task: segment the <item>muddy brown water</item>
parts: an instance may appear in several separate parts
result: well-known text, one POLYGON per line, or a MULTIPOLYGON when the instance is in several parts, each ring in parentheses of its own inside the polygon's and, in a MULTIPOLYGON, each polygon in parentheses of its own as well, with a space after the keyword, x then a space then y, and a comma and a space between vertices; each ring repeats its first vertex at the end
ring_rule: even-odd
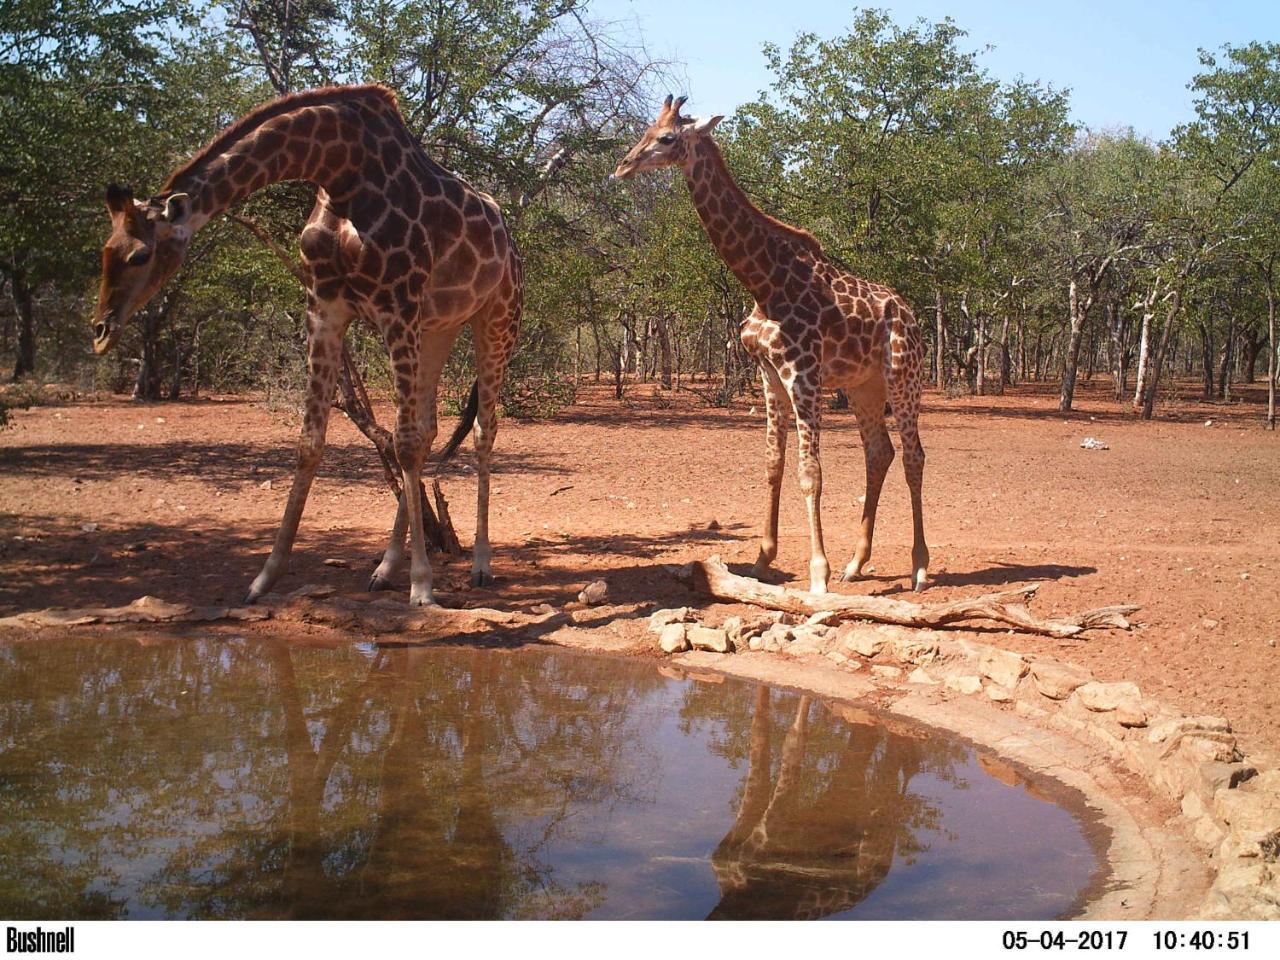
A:
POLYGON ((35 918, 1054 918, 1070 914, 1103 879, 1099 832, 1079 798, 981 754, 974 746, 936 730, 885 723, 857 708, 742 681, 672 679, 648 663, 543 648, 514 650, 395 646, 297 647, 277 640, 99 637, 0 645, 0 917, 35 918))

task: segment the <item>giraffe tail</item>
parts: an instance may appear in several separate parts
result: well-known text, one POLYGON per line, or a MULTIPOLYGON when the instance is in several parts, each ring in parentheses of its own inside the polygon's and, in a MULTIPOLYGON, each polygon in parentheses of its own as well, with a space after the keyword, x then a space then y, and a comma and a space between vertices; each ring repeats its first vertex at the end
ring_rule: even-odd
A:
POLYGON ((441 450, 437 459, 437 471, 451 460, 466 437, 471 431, 475 423, 478 410, 478 380, 473 382, 471 390, 465 405, 461 412, 461 418, 451 437, 441 450))

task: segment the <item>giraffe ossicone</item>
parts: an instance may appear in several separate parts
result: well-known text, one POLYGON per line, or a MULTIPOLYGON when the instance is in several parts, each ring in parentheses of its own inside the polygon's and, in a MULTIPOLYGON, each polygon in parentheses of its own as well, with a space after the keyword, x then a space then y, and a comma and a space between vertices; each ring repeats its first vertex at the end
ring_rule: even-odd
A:
POLYGON ((352 320, 364 320, 382 336, 390 357, 397 405, 394 443, 404 482, 390 543, 370 583, 371 589, 385 587, 404 557, 406 530, 410 540, 410 602, 420 605, 435 602, 418 491, 422 465, 437 432, 437 391, 441 370, 462 325, 471 325, 476 355, 474 425, 465 417, 454 440, 473 427, 477 462, 477 525, 472 570, 473 585, 491 581, 488 517, 490 469, 498 395, 517 336, 522 305, 521 262, 496 202, 429 158, 404 124, 394 93, 384 86, 367 85, 311 90, 279 98, 240 118, 170 176, 159 194, 140 202, 128 188, 110 185, 105 197, 113 229, 103 251, 103 272, 93 327, 95 352, 104 353, 116 344, 125 324, 181 265, 192 235, 211 218, 272 182, 306 180, 316 187, 316 203, 299 240, 307 290, 308 383, 295 478, 271 554, 249 589, 248 603, 265 594, 285 571, 307 496, 324 447, 327 423, 341 362, 341 341, 352 320))
POLYGON ((810 532, 810 590, 825 593, 830 576, 821 523, 820 415, 823 386, 844 388, 856 413, 866 461, 866 491, 859 540, 843 578, 850 581, 863 575, 870 557, 880 490, 895 453, 885 422, 886 402, 892 409, 899 431, 913 514, 912 585, 918 591, 926 585, 929 556, 923 527, 922 482, 925 455, 917 432, 925 353, 923 336, 908 305, 893 289, 856 277, 826 256, 815 236, 760 211, 734 181, 710 132, 722 118, 686 118, 679 112, 686 99, 668 96, 656 118, 618 165, 612 177, 622 180, 642 171, 675 166, 683 171, 697 214, 720 257, 754 298, 755 305, 743 322, 740 340, 761 368, 766 404, 766 475, 768 482, 764 532, 753 575, 760 578, 776 558, 780 491, 785 459, 785 417, 793 414, 799 438, 799 484, 806 503, 810 532))

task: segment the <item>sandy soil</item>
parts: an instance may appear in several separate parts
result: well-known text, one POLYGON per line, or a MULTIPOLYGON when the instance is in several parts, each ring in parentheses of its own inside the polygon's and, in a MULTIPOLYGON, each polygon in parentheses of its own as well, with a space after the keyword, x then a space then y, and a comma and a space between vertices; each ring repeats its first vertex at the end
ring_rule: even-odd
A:
MULTIPOLYGON (((1043 584, 1032 608, 1043 614, 1121 602, 1141 603, 1141 629, 1063 642, 987 630, 982 639, 1024 651, 1045 652, 1084 664, 1105 679, 1136 679, 1146 693, 1187 710, 1229 716, 1249 754, 1274 761, 1280 756, 1280 507, 1280 437, 1260 430, 1257 405, 1171 404, 1153 424, 1138 423, 1105 398, 1105 383, 1085 383, 1074 414, 1063 416, 1047 391, 1023 390, 1000 397, 949 399, 929 394, 923 419, 926 515, 935 583, 925 598, 943 599, 1031 582, 1043 584), (1108 452, 1080 449, 1086 435, 1109 442, 1108 452)), ((297 422, 240 397, 143 406, 117 398, 33 408, 16 414, 16 425, 0 436, 0 611, 125 602, 143 594, 212 603, 238 601, 265 558, 288 491, 297 422)), ((662 567, 717 552, 740 573, 754 560, 764 498, 762 408, 709 409, 686 393, 673 408, 654 404, 652 385, 633 385, 623 405, 602 390, 585 390, 582 402, 549 422, 503 421, 498 435, 492 517, 497 585, 471 591, 463 561, 437 568, 437 586, 445 603, 511 606, 568 602, 588 580, 605 576, 615 602, 683 603, 689 597, 662 567)), ((311 581, 359 592, 382 547, 394 510, 372 447, 337 413, 283 591, 311 581)), ((824 515, 832 568, 842 570, 854 546, 864 480, 857 432, 851 414, 832 411, 824 421, 824 515)), ((871 579, 835 590, 887 594, 908 588, 910 527, 905 481, 896 462, 883 493, 871 579)), ((807 581, 807 530, 794 476, 794 439, 783 494, 777 581, 807 581)), ((473 529, 473 476, 469 451, 444 473, 444 487, 464 543, 473 529)))

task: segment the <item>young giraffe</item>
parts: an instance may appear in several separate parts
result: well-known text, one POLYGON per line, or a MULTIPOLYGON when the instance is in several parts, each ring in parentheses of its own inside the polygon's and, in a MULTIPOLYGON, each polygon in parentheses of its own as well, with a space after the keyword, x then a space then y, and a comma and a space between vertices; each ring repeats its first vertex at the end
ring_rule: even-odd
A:
POLYGON ((929 554, 924 535, 921 494, 924 455, 917 429, 925 351, 922 335, 906 302, 889 288, 860 279, 830 261, 813 235, 774 219, 756 208, 734 181, 710 133, 723 117, 700 119, 679 115, 686 98, 667 97, 657 118, 620 163, 612 177, 625 179, 640 171, 676 165, 682 168, 701 222, 719 255, 756 301, 741 330, 741 342, 762 368, 767 417, 766 437, 768 494, 765 531, 752 575, 760 577, 776 557, 779 498, 785 455, 784 418, 788 409, 794 411, 799 437, 799 485, 806 502, 811 536, 810 586, 812 593, 826 592, 830 571, 824 548, 820 511, 822 480, 818 448, 823 384, 844 388, 856 413, 866 461, 866 494, 858 545, 842 579, 851 580, 861 576, 870 557, 879 495, 894 452, 884 418, 886 399, 891 406, 902 438, 905 471, 913 508, 913 587, 920 591, 926 583, 929 554))
POLYGON ((308 388, 294 481, 271 554, 245 599, 251 603, 269 590, 286 568, 300 518, 324 446, 327 421, 341 361, 342 338, 353 319, 363 319, 381 334, 390 355, 398 404, 394 441, 407 495, 401 497, 389 545, 369 587, 384 589, 403 557, 406 524, 411 536, 411 603, 434 603, 418 490, 421 466, 437 433, 437 387, 441 369, 463 324, 472 325, 478 377, 469 411, 450 446, 461 440, 474 416, 478 493, 472 584, 491 580, 488 520, 490 457, 496 426, 496 401, 517 334, 523 300, 520 259, 495 201, 430 159, 407 129, 392 91, 379 85, 316 89, 280 98, 239 119, 169 177, 160 194, 137 202, 127 188, 109 186, 106 198, 113 228, 103 252, 103 275, 93 329, 95 353, 103 354, 117 342, 125 323, 181 264, 192 235, 210 219, 269 183, 288 180, 306 180, 317 186, 316 204, 299 240, 307 281, 308 388))

